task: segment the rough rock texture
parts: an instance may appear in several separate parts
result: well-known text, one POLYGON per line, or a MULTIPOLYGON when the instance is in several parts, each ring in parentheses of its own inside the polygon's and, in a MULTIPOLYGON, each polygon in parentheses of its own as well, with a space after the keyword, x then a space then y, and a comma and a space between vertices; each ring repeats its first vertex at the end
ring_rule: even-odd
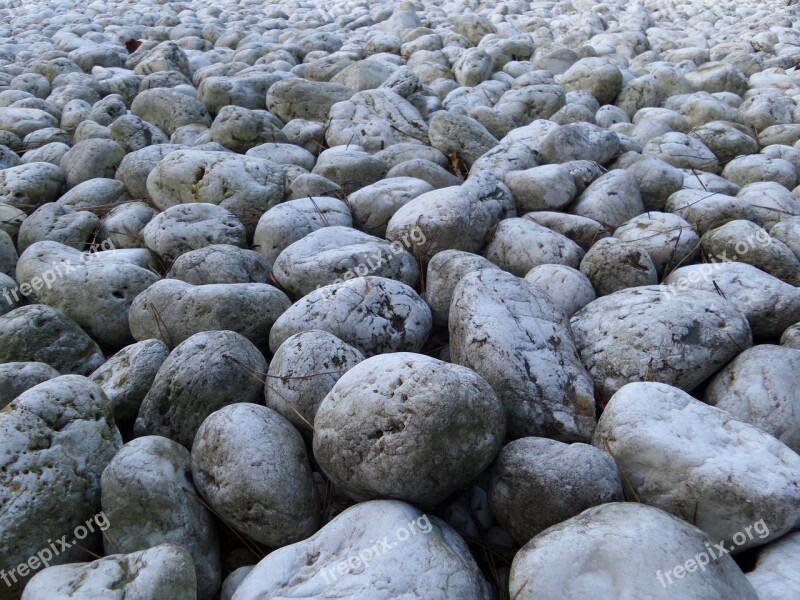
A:
POLYGON ((614 293, 595 300, 573 315, 570 323, 577 347, 584 364, 602 398, 607 400, 626 383, 645 380, 663 382, 688 391, 692 390, 739 353, 752 345, 752 334, 746 318, 733 303, 715 294, 691 289, 675 291, 664 286, 646 286, 614 293))
MULTIPOLYGON (((111 403, 99 387, 87 379, 77 375, 64 375, 42 383, 24 392, 0 412, 0 455, 4 456, 0 475, 0 528, 4 533, 0 540, 0 568, 7 572, 38 552, 48 538, 57 539, 93 518, 100 510, 101 473, 123 443, 114 421, 111 403)), ((86 555, 76 545, 52 557, 55 565, 81 560, 86 555)), ((29 575, 20 571, 18 583, 3 587, 0 598, 16 598, 29 575)), ((84 544, 92 548, 99 539, 95 532, 84 544)), ((92 531, 99 532, 97 523, 92 531)))
POLYGON ((318 329, 331 333, 351 345, 367 357, 385 352, 408 351, 416 352, 421 349, 430 331, 432 320, 430 309, 413 289, 402 283, 384 278, 368 276, 322 287, 303 297, 278 318, 270 333, 269 347, 274 353, 285 340, 297 333, 318 329))
POLYGON ((197 598, 208 600, 214 597, 221 583, 219 548, 215 524, 211 514, 201 503, 191 480, 191 459, 188 451, 179 444, 160 436, 146 436, 127 443, 114 457, 102 474, 102 508, 110 523, 105 533, 104 544, 107 553, 132 553, 164 544, 175 544, 188 552, 194 564, 197 586, 197 598))
POLYGON ((800 411, 797 402, 800 385, 800 350, 767 344, 755 346, 744 351, 717 374, 707 387, 703 399, 709 404, 725 411, 742 420, 768 432, 800 454, 800 411))
POLYGON ((172 544, 162 544, 152 548, 128 554, 113 554, 89 563, 76 563, 48 568, 36 575, 26 587, 22 600, 42 600, 56 598, 84 599, 114 597, 121 592, 126 598, 170 598, 176 600, 192 600, 197 598, 197 580, 191 555, 182 547, 172 544))
POLYGON ((566 316, 545 293, 508 273, 484 269, 471 272, 461 279, 454 291, 450 310, 449 327, 453 362, 471 368, 489 382, 508 412, 508 433, 514 437, 535 435, 573 441, 587 441, 595 425, 595 406, 592 382, 580 361, 566 316))
POLYGON ((257 402, 263 393, 263 384, 258 376, 266 371, 267 365, 263 356, 246 338, 232 331, 214 331, 196 334, 177 346, 161 365, 150 389, 142 402, 134 429, 136 435, 164 435, 190 448, 200 425, 208 415, 226 405, 236 402, 257 402))

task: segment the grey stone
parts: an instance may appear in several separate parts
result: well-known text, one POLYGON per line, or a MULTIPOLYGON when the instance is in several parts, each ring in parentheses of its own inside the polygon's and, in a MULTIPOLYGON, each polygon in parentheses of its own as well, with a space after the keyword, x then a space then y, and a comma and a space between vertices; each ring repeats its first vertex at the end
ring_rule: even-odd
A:
POLYGON ((224 406, 238 402, 258 402, 263 394, 263 383, 255 376, 266 372, 267 364, 262 354, 244 337, 232 331, 210 331, 196 334, 177 346, 162 364, 149 391, 142 402, 134 427, 134 436, 163 435, 190 449, 198 429, 206 417, 224 406))
POLYGON ((595 424, 595 408, 592 381, 581 364, 565 314, 547 295, 526 282, 508 273, 489 269, 483 269, 469 273, 461 279, 454 290, 449 317, 450 349, 453 362, 471 368, 488 381, 508 411, 508 434, 513 437, 539 435, 571 441, 588 441, 595 424))
POLYGON ((401 352, 368 358, 352 368, 339 379, 319 406, 314 422, 314 456, 324 472, 348 496, 358 501, 387 497, 392 497, 431 507, 469 482, 487 467, 499 450, 505 433, 505 410, 487 382, 476 373, 464 367, 443 362, 424 355, 401 352))
POLYGON ((207 417, 198 430, 191 451, 192 478, 198 490, 216 513, 251 539, 270 547, 277 548, 303 540, 316 532, 320 523, 319 501, 302 436, 287 420, 268 407, 241 402, 223 407, 207 417), (266 460, 252 460, 257 456, 264 456, 266 460))

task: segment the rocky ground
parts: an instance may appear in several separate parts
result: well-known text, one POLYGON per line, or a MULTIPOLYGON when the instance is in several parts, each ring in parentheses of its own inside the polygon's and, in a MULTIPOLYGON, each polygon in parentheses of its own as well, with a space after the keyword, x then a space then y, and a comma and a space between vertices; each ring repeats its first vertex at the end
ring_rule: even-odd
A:
POLYGON ((13 1, 0 2, 0 408, 0 600, 262 600, 279 598, 377 600, 795 600, 800 597, 800 144, 800 8, 782 0, 341 1, 13 1))

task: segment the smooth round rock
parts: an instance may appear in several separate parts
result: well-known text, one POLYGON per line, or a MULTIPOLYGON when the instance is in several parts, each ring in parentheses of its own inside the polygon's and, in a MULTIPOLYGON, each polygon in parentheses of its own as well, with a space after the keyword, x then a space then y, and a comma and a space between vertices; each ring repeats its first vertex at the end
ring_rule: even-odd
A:
POLYGON ((716 541, 689 523, 650 506, 634 502, 604 504, 591 508, 535 537, 515 555, 511 568, 509 590, 519 600, 534 600, 542 594, 567 600, 579 600, 589 594, 601 594, 609 598, 621 597, 627 593, 656 600, 672 600, 675 596, 675 585, 680 586, 681 599, 700 600, 710 597, 721 597, 732 600, 758 600, 758 596, 734 560, 727 554, 714 561, 708 553, 715 552, 712 545, 716 541), (688 573, 682 566, 699 554, 708 560, 709 566, 699 571, 695 560, 694 572, 688 573), (672 571, 681 568, 684 579, 679 579, 672 571))
POLYGON ((604 503, 624 501, 622 480, 612 456, 606 452, 582 443, 567 444, 544 438, 526 437, 511 442, 504 447, 492 466, 489 494, 492 511, 505 529, 511 533, 519 544, 524 545, 532 538, 548 528, 568 520, 587 509, 604 503))
POLYGON ((237 403, 222 408, 208 416, 199 428, 191 450, 192 478, 198 490, 215 512, 252 539, 274 549, 305 539, 317 531, 320 523, 319 501, 302 437, 288 421, 267 407, 248 403, 237 403))
POLYGON ((101 387, 111 402, 116 423, 121 426, 131 424, 138 414, 141 403, 149 390, 159 369, 169 354, 169 348, 159 340, 151 339, 127 346, 112 356, 101 366, 89 375, 89 379, 101 387))
POLYGON ((621 387, 627 383, 644 379, 666 383, 685 390, 692 390, 744 349, 752 345, 752 334, 747 320, 733 303, 716 294, 692 289, 679 290, 661 286, 645 286, 620 291, 597 299, 572 316, 570 323, 578 350, 601 398, 608 399, 621 387))
POLYGON ((736 553, 768 543, 795 529, 800 511, 800 492, 795 484, 800 468, 800 456, 766 432, 734 417, 728 412, 709 406, 678 389, 663 383, 638 382, 625 385, 611 399, 599 421, 592 444, 610 452, 640 502, 662 509, 693 524, 736 553), (760 523, 767 531, 758 536, 747 535, 745 528, 760 523))
POLYGON ((393 497, 430 507, 470 481, 487 467, 500 448, 505 431, 505 410, 487 382, 471 370, 423 355, 401 352, 365 359, 339 379, 319 407, 314 422, 314 456, 327 476, 351 498, 358 500, 393 497))
POLYGON ((172 349, 197 333, 222 330, 235 331, 248 339, 259 348, 267 349, 270 329, 281 314, 289 308, 291 302, 283 292, 271 285, 260 283, 230 283, 195 285, 175 279, 164 279, 154 283, 136 297, 131 306, 129 320, 132 335, 137 340, 160 339, 172 349))
POLYGON ((20 307, 0 316, 0 363, 21 362, 40 362, 48 365, 63 374, 73 374, 88 375, 102 365, 105 360, 99 347, 77 324, 59 310, 38 303, 20 307))
POLYGON ((231 212, 217 205, 208 203, 191 203, 172 206, 155 216, 141 231, 145 246, 167 263, 171 263, 183 253, 216 244, 226 244, 244 248, 246 242, 246 230, 241 221, 231 212))
POLYGON ((707 387, 703 398, 706 403, 726 411, 734 416, 771 434, 796 452, 800 449, 800 417, 796 410, 798 383, 800 376, 800 351, 788 347, 764 344, 755 346, 744 351, 716 375, 707 387))

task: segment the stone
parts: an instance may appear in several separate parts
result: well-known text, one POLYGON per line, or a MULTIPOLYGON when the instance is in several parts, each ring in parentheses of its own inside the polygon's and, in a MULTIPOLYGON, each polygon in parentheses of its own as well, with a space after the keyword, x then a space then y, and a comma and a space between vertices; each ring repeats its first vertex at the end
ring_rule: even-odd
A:
POLYGON ((747 219, 768 229, 783 221, 788 220, 800 215, 800 199, 793 194, 780 184, 775 182, 758 182, 744 185, 735 196, 751 206, 753 212, 752 217, 747 219))
POLYGON ((646 251, 653 263, 660 279, 682 265, 691 263, 697 255, 700 245, 700 239, 692 226, 685 220, 675 214, 649 211, 626 222, 614 231, 614 238, 646 251))
POLYGON ((378 277, 368 276, 329 285, 313 291, 292 305, 275 323, 270 333, 270 348, 274 353, 282 343, 294 334, 312 330, 328 331, 355 348, 367 357, 386 352, 419 352, 428 336, 432 323, 430 309, 412 288, 400 282, 378 277))
POLYGON ((471 48, 462 53, 453 66, 453 71, 456 81, 462 86, 468 86, 473 87, 486 80, 491 76, 494 68, 494 62, 491 56, 486 52, 479 48, 471 48))
POLYGON ((355 91, 349 87, 335 83, 303 80, 302 78, 287 78, 272 85, 267 92, 266 102, 268 110, 284 122, 299 118, 323 123, 328 120, 329 112, 336 103, 347 101, 354 95, 355 91))
POLYGON ((280 131, 280 123, 276 124, 276 119, 264 111, 257 111, 235 106, 225 106, 220 109, 211 125, 209 136, 210 141, 216 142, 237 153, 243 153, 263 143, 285 143, 289 139, 280 131))
POLYGON ((712 228, 715 224, 733 219, 740 219, 756 221, 760 222, 755 209, 750 202, 745 199, 723 193, 698 189, 683 189, 674 193, 667 198, 663 211, 677 215, 692 225, 698 234, 702 235, 712 228))
POLYGON ((570 213, 595 220, 609 230, 618 227, 628 220, 644 213, 644 207, 636 178, 627 171, 617 169, 604 174, 589 185, 578 197, 569 209, 570 213))
POLYGON ((645 379, 669 384, 689 392, 707 379, 718 369, 752 344, 752 334, 746 318, 733 303, 716 294, 693 289, 675 289, 664 286, 644 286, 620 291, 597 299, 572 316, 570 323, 577 348, 601 398, 607 400, 624 384, 645 379))
MULTIPOLYGON (((85 541, 66 548, 50 557, 54 565, 78 561, 85 553, 79 546, 96 547, 100 532, 93 528, 108 520, 100 517, 101 474, 123 443, 113 419, 111 404, 97 385, 78 375, 64 375, 36 385, 20 395, 0 412, 0 428, 4 460, 3 469, 0 473, 0 526, 4 532, 0 546, 0 568, 7 573, 37 554, 43 546, 43 540, 56 539, 68 532, 83 528, 85 541)), ((32 571, 20 569, 3 590, 3 600, 18 597, 32 571)))
POLYGON ((569 171, 562 165, 544 165, 525 170, 512 171, 506 174, 503 180, 513 194, 518 214, 532 211, 559 211, 569 206, 578 194, 573 178, 569 171))
POLYGON ((744 351, 717 374, 707 387, 703 399, 707 404, 728 412, 737 418, 771 434, 796 452, 800 449, 800 421, 792 408, 798 387, 797 379, 800 372, 800 351, 782 346, 764 344, 755 346, 744 351))
POLYGON ((145 246, 167 263, 171 263, 182 254, 210 245, 225 244, 244 247, 246 243, 246 228, 233 213, 218 205, 207 203, 190 203, 171 206, 155 216, 140 232, 145 246))
POLYGON ((197 333, 224 330, 239 333, 260 348, 267 349, 270 329, 280 315, 288 309, 291 303, 288 297, 279 289, 264 283, 229 283, 194 285, 175 279, 163 279, 153 284, 137 296, 131 305, 129 320, 132 335, 136 340, 160 339, 172 349, 197 333))
POLYGON ((232 331, 211 331, 196 334, 177 346, 161 365, 151 386, 141 405, 134 427, 134 436, 164 435, 190 449, 199 426, 207 416, 222 407, 235 402, 258 402, 263 392, 263 382, 254 375, 266 373, 267 365, 263 356, 249 340, 232 331))
POLYGON ((764 431, 737 419, 725 411, 704 404, 683 391, 663 383, 637 382, 626 385, 613 396, 600 419, 592 443, 612 453, 625 480, 642 503, 659 508, 687 521, 706 532, 711 539, 721 541, 735 553, 774 541, 796 527, 800 510, 800 494, 795 483, 800 466, 800 456, 764 431), (753 523, 759 536, 752 536, 753 523))
POLYGON ((356 501, 392 497, 427 506, 435 505, 451 493, 468 483, 488 466, 500 448, 505 431, 505 409, 485 380, 469 369, 419 354, 401 352, 365 359, 340 378, 319 406, 314 422, 314 455, 321 468, 337 487, 356 501))
POLYGON ((575 313, 596 298, 595 291, 589 278, 581 272, 567 265, 551 264, 544 264, 533 267, 524 277, 525 281, 547 294, 556 305, 564 311, 567 317, 571 317, 575 313))
POLYGON ((51 307, 39 304, 32 304, 17 308, 0 316, 0 363, 25 362, 39 362, 47 364, 63 374, 72 374, 87 375, 103 364, 104 358, 102 352, 95 342, 73 321, 62 312, 51 307))
POLYGON ((102 475, 102 508, 110 524, 103 537, 106 553, 132 553, 157 547, 167 543, 180 547, 191 557, 196 577, 197 599, 212 600, 221 584, 220 556, 216 527, 212 515, 199 500, 191 478, 191 459, 188 450, 171 440, 157 436, 145 436, 131 441, 124 445, 109 463, 102 475), (137 489, 136 495, 131 494, 131 489, 137 489))
POLYGON ((354 225, 369 234, 381 237, 385 237, 387 224, 397 210, 415 198, 434 189, 432 185, 426 181, 412 177, 393 177, 381 180, 357 190, 347 197, 347 204, 352 212, 354 225))
POLYGON ((42 129, 52 127, 58 127, 58 120, 48 112, 34 108, 26 108, 4 107, 0 109, 0 130, 8 131, 21 139, 33 132, 42 129))
POLYGON ((136 116, 156 126, 167 135, 171 135, 180 127, 191 124, 211 125, 212 121, 204 105, 197 99, 175 90, 166 88, 158 88, 140 92, 131 103, 131 113, 136 116))
POLYGON ((572 123, 558 127, 547 134, 541 143, 541 157, 544 163, 563 163, 575 160, 591 160, 602 165, 610 162, 620 152, 620 140, 614 133, 596 126, 589 123, 572 123))
POLYGON ((697 138, 678 132, 670 132, 650 139, 645 145, 641 153, 653 156, 677 168, 695 169, 715 173, 720 171, 719 163, 714 153, 697 138))
POLYGON ((76 210, 93 210, 101 213, 123 203, 131 201, 123 183, 117 180, 108 178, 92 178, 72 188, 58 199, 57 204, 76 210))
POLYGON ((143 247, 142 229, 159 213, 156 209, 144 202, 126 202, 112 208, 102 219, 96 231, 96 239, 112 244, 114 248, 121 249, 143 247))
POLYGON ((656 600, 669 600, 675 597, 675 585, 680 587, 681 598, 696 600, 712 597, 722 597, 732 600, 757 600, 758 596, 732 557, 724 554, 718 557, 712 544, 716 541, 692 525, 658 509, 634 502, 604 504, 591 508, 535 537, 516 554, 511 566, 509 590, 519 600, 532 600, 540 594, 554 595, 567 600, 577 600, 589 593, 618 597, 627 593, 656 600), (691 575, 682 565, 695 563, 691 575), (698 560, 706 564, 698 572, 698 560), (565 560, 564 556, 576 556, 575 560, 565 560), (683 573, 679 582, 678 573, 683 573))
POLYGON ((59 166, 45 162, 33 162, 0 170, 0 201, 15 207, 26 209, 33 208, 41 204, 56 200, 66 180, 66 174, 59 166))
POLYGON ((779 240, 773 239, 766 230, 748 220, 733 220, 711 230, 702 236, 702 248, 705 255, 716 260, 743 262, 754 266, 778 278, 791 281, 800 278, 800 261, 788 246, 779 240))
POLYGON ((523 215, 523 217, 559 233, 572 240, 584 250, 588 250, 597 240, 609 237, 608 231, 598 222, 587 217, 551 211, 535 211, 523 215))
POLYGON ((502 269, 521 277, 525 276, 533 267, 544 264, 561 264, 577 268, 584 255, 583 250, 574 242, 560 234, 528 219, 510 218, 501 221, 497 226, 491 239, 484 252, 484 256, 502 269))
POLYGON ((340 186, 345 194, 349 194, 361 188, 374 183, 382 178, 386 170, 386 166, 381 160, 357 147, 352 148, 348 146, 338 146, 324 150, 318 157, 312 173, 324 177, 340 186))
POLYGON ((446 523, 408 504, 395 500, 373 500, 350 507, 310 538, 295 545, 274 551, 256 565, 237 588, 232 600, 254 600, 266 596, 292 596, 307 588, 328 589, 328 593, 341 596, 354 589, 372 589, 374 600, 387 600, 406 594, 431 600, 445 600, 451 598, 468 598, 478 600, 488 600, 492 597, 490 586, 481 573, 464 540, 446 523), (379 542, 385 538, 390 531, 387 551, 379 542), (413 565, 428 565, 423 570, 413 565))
POLYGON ((524 545, 545 530, 580 514, 591 507, 610 502, 624 501, 622 480, 611 455, 590 445, 581 443, 568 444, 544 438, 526 437, 511 442, 502 449, 492 466, 489 493, 492 512, 520 545, 524 545))
POLYGON ((408 245, 408 240, 423 236, 425 241, 415 246, 415 255, 420 256, 426 264, 437 252, 448 249, 455 249, 476 253, 483 249, 489 232, 504 218, 516 216, 511 191, 492 173, 480 173, 466 180, 462 185, 439 189, 420 195, 397 210, 387 225, 387 239, 408 245))
POLYGON ((133 341, 128 324, 128 316, 133 298, 161 278, 146 266, 132 262, 121 255, 117 256, 116 251, 84 253, 55 242, 46 241, 33 244, 21 255, 17 268, 17 278, 21 289, 24 284, 32 289, 31 299, 60 310, 106 348, 116 350, 133 341))
MULTIPOLYGON (((30 214, 20 226, 17 245, 21 253, 37 242, 46 241, 56 242, 80 251, 86 250, 89 246, 100 223, 100 219, 90 211, 78 211, 58 203, 47 203, 30 214)), ((0 264, 9 262, 1 259, 0 264)), ((0 270, 4 270, 1 265, 0 270)))
POLYGON ((755 337, 778 337, 786 328, 800 320, 800 291, 795 287, 776 278, 753 266, 743 263, 730 261, 706 263, 701 265, 691 265, 679 268, 666 277, 663 282, 672 291, 696 289, 719 295, 733 303, 740 312, 746 316, 755 337))
POLYGON ((147 176, 147 189, 154 205, 162 210, 188 203, 204 203, 216 205, 232 213, 244 224, 249 235, 253 234, 258 220, 265 212, 283 199, 284 191, 284 176, 281 168, 268 160, 222 152, 208 152, 200 150, 178 150, 165 156, 147 176))
POLYGON ((82 598, 98 597, 119 592, 128 595, 140 595, 144 597, 167 597, 177 600, 191 600, 197 597, 197 579, 191 555, 179 545, 162 544, 152 548, 127 554, 115 554, 87 563, 77 563, 50 567, 33 577, 26 587, 22 597, 26 600, 40 600, 59 597, 82 598))
POLYGON ((18 396, 29 389, 39 384, 59 376, 59 372, 47 364, 39 362, 11 362, 0 364, 0 409, 8 404, 18 396))
POLYGON ((497 266, 482 256, 458 250, 445 250, 435 255, 429 262, 427 270, 425 290, 422 296, 431 309, 434 325, 441 326, 447 326, 449 319, 449 313, 454 290, 461 278, 470 272, 481 269, 500 269, 497 266))
POLYGON ((398 243, 392 244, 385 240, 348 227, 330 226, 313 232, 284 249, 275 261, 273 267, 274 277, 284 290, 296 297, 301 297, 318 288, 355 277, 370 275, 397 280, 412 287, 419 281, 419 269, 412 249, 398 243))
POLYGON ((474 119, 467 116, 442 111, 435 114, 430 122, 428 133, 431 145, 447 156, 456 156, 458 160, 462 161, 468 171, 474 162, 499 143, 484 126, 474 119))
POLYGON ((453 294, 449 318, 450 350, 453 362, 473 369, 490 384, 508 412, 508 433, 513 438, 533 435, 551 437, 568 441, 587 441, 596 423, 592 382, 581 364, 565 314, 545 293, 508 273, 489 269, 481 269, 467 274, 457 284, 453 294))
POLYGON ((245 154, 252 157, 268 160, 279 165, 296 165, 311 172, 316 162, 316 156, 304 148, 291 143, 265 142, 257 145, 247 150, 245 154))
POLYGON ((726 121, 710 121, 693 128, 690 135, 697 138, 714 153, 720 163, 727 163, 741 155, 755 154, 759 149, 758 141, 753 138, 751 134, 746 133, 745 128, 726 121))
POLYGON ((797 579, 797 566, 796 561, 798 546, 800 546, 800 536, 797 532, 786 536, 760 549, 754 569, 746 574, 750 584, 757 590, 759 600, 780 600, 800 593, 800 583, 797 579))
POLYGON ((590 281, 599 296, 606 296, 620 290, 641 286, 654 285, 658 283, 657 271, 651 258, 645 249, 612 237, 600 240, 589 249, 580 264, 580 270, 590 281))
POLYGON ((255 283, 270 283, 272 265, 263 255, 255 251, 243 249, 236 246, 225 244, 215 244, 187 252, 176 259, 166 276, 169 279, 177 279, 193 285, 255 283))
POLYGON ((127 346, 112 356, 101 366, 93 372, 88 377, 101 388, 111 402, 115 421, 120 427, 130 425, 137 416, 142 402, 153 382, 158 371, 169 354, 169 348, 160 340, 150 339, 127 346))
POLYGON ((208 416, 199 428, 191 449, 191 470, 195 486, 217 515, 258 543, 277 548, 303 540, 317 531, 320 523, 319 501, 302 436, 288 421, 270 408, 243 402, 225 406, 208 416), (253 459, 262 455, 263 460, 253 459))
POLYGON ((330 107, 330 113, 325 115, 321 120, 331 119, 325 136, 329 146, 357 144, 369 152, 377 152, 388 146, 401 143, 428 143, 428 126, 415 106, 403 97, 386 88, 358 92, 330 107))
POLYGON ((60 164, 66 175, 66 182, 67 188, 72 188, 81 183, 97 177, 113 178, 121 160, 125 155, 125 150, 118 144, 112 140, 106 139, 90 139, 76 143, 63 157, 60 164))
POLYGON ((602 104, 609 104, 613 103, 622 86, 623 78, 622 73, 616 65, 608 59, 596 57, 587 57, 577 61, 564 72, 559 83, 566 91, 588 91, 602 104))
POLYGON ((300 432, 309 435, 314 429, 314 419, 319 405, 341 376, 364 359, 362 353, 328 332, 311 330, 293 335, 279 346, 271 360, 264 388, 264 399, 267 406, 280 414, 295 426, 300 432))
POLYGON ((338 225, 348 227, 352 227, 352 216, 348 207, 345 203, 337 199, 326 197, 308 197, 281 203, 264 213, 259 220, 253 239, 254 249, 266 257, 270 262, 274 262, 285 248, 321 227, 338 225))

